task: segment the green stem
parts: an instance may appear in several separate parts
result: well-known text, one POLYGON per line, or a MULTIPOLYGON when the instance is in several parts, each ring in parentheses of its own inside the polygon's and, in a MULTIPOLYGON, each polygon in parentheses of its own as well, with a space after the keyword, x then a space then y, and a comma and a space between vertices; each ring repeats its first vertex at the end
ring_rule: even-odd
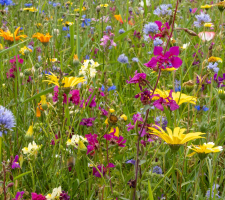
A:
POLYGON ((31 162, 29 162, 30 167, 32 175, 32 179, 33 191, 34 193, 36 191, 35 184, 34 176, 33 169, 31 162))

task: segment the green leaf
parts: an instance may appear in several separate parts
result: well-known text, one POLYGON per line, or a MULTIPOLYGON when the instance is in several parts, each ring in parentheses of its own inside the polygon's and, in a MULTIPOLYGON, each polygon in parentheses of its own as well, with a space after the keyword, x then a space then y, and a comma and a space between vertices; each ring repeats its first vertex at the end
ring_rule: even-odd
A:
POLYGON ((15 177, 14 176, 14 180, 16 180, 30 173, 31 173, 31 171, 27 171, 29 172, 26 172, 15 177))
POLYGON ((150 182, 148 180, 148 186, 149 196, 149 200, 154 200, 153 194, 152 191, 150 182))
POLYGON ((26 101, 20 102, 22 103, 26 103, 33 100, 34 99, 35 99, 41 96, 49 93, 52 92, 55 86, 52 87, 47 89, 35 95, 30 98, 25 100, 26 101))
POLYGON ((140 160, 139 165, 141 165, 147 162, 145 161, 147 160, 140 160))
POLYGON ((130 32, 135 28, 137 27, 135 25, 134 27, 128 30, 119 36, 114 39, 114 42, 119 42, 117 41, 121 40, 128 35, 129 31, 130 32))

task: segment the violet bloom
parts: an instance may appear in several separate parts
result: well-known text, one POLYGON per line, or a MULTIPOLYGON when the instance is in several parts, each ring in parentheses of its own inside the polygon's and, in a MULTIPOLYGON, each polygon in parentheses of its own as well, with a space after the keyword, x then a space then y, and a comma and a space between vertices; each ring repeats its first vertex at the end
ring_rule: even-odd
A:
POLYGON ((40 194, 35 193, 31 193, 32 200, 46 200, 46 197, 40 194))
POLYGON ((93 168, 93 175, 97 177, 101 178, 101 175, 104 176, 107 171, 108 168, 113 168, 116 166, 114 164, 110 163, 109 163, 107 167, 104 167, 103 163, 102 165, 99 165, 97 166, 98 170, 94 167, 93 168), (99 173, 100 170, 101 173, 102 174, 99 173))
POLYGON ((80 101, 80 97, 79 90, 73 90, 69 92, 71 93, 69 94, 73 95, 70 97, 70 100, 73 104, 78 105, 79 105, 80 101))
POLYGON ((93 120, 94 122, 95 118, 83 118, 81 122, 80 121, 80 125, 86 126, 89 127, 93 126, 93 120))
POLYGON ((97 134, 90 134, 92 133, 85 135, 85 139, 86 138, 88 142, 87 149, 87 154, 89 154, 93 156, 95 153, 95 149, 96 151, 99 147, 99 143, 97 139, 98 135, 97 137, 97 134))
POLYGON ((118 140, 115 142, 119 145, 117 146, 124 147, 126 146, 124 144, 126 143, 126 139, 125 141, 124 138, 121 136, 119 136, 118 140))
POLYGON ((54 89, 53 102, 57 102, 58 100, 58 93, 59 91, 58 86, 55 86, 54 89))
POLYGON ((217 85, 218 89, 220 87, 225 87, 224 80, 225 82, 225 73, 223 73, 222 77, 218 76, 217 72, 215 75, 214 73, 214 81, 218 83, 218 87, 217 85))
POLYGON ((134 114, 132 120, 133 120, 135 125, 136 121, 144 122, 142 116, 141 118, 141 114, 137 113, 138 114, 134 114))
POLYGON ((100 41, 102 42, 99 44, 105 48, 109 46, 110 47, 115 46, 116 48, 116 44, 113 40, 113 38, 114 34, 110 33, 109 37, 108 35, 104 35, 102 39, 100 41))
POLYGON ((89 102, 91 98, 92 94, 91 94, 87 100, 86 102, 83 100, 82 101, 80 107, 83 108, 84 106, 84 101, 85 103, 85 107, 86 105, 87 107, 88 103, 90 108, 96 107, 97 104, 96 104, 95 100, 96 96, 94 96, 90 104, 89 105, 89 102))
POLYGON ((107 116, 108 116, 108 111, 107 111, 104 109, 100 107, 99 108, 99 109, 102 113, 102 115, 107 116))
POLYGON ((173 68, 171 67, 178 68, 182 65, 182 60, 178 57, 179 53, 179 47, 177 46, 172 47, 168 50, 170 51, 165 52, 165 55, 163 52, 163 47, 159 46, 155 46, 154 49, 154 55, 157 57, 153 57, 149 62, 144 64, 146 66, 153 69, 153 70, 156 69, 161 68, 159 69, 173 68))
POLYGON ((24 60, 19 57, 19 55, 15 56, 14 57, 14 58, 10 60, 11 65, 12 64, 16 64, 17 61, 22 64, 23 64, 24 60))
POLYGON ((70 196, 68 195, 69 194, 64 191, 62 191, 60 195, 60 200, 70 200, 70 196))
POLYGON ((127 161, 124 163, 135 165, 135 162, 137 162, 133 159, 127 161))
POLYGON ((152 37, 150 34, 149 37, 153 40, 157 38, 161 38, 168 37, 169 35, 169 31, 170 27, 168 22, 167 22, 163 25, 161 21, 155 21, 155 24, 157 24, 159 32, 152 37))
POLYGON ((142 86, 145 86, 146 84, 146 80, 147 82, 146 78, 146 74, 144 73, 137 73, 137 71, 135 71, 135 74, 133 78, 129 77, 131 79, 128 81, 129 80, 125 81, 129 84, 135 83, 134 84, 138 83, 141 90, 142 90, 142 86))
POLYGON ((23 196, 23 194, 26 192, 22 191, 21 192, 17 192, 15 198, 11 199, 14 200, 22 200, 23 196))
POLYGON ((55 145, 55 141, 58 139, 58 135, 56 133, 55 135, 55 140, 54 138, 51 142, 51 145, 55 145))
POLYGON ((19 158, 19 157, 20 156, 16 155, 13 161, 12 165, 12 169, 19 168, 20 168, 20 166, 18 162, 19 158))

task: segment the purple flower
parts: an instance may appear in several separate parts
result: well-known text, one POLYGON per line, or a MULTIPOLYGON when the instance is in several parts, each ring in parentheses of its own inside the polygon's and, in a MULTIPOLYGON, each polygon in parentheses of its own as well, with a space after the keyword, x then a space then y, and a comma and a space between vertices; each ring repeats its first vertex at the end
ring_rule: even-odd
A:
POLYGON ((55 140, 54 138, 51 142, 51 145, 55 145, 55 141, 58 139, 58 135, 56 133, 55 135, 55 140))
POLYGON ((113 168, 116 166, 114 164, 110 163, 109 163, 107 167, 104 167, 103 163, 102 165, 99 165, 97 166, 98 170, 94 167, 93 168, 93 175, 97 177, 101 178, 101 174, 103 175, 104 176, 107 171, 108 168, 113 168), (99 170, 101 173, 100 175, 99 170))
POLYGON ((15 198, 11 200, 22 200, 23 194, 26 192, 22 191, 21 192, 17 192, 15 198))
POLYGON ((35 193, 31 193, 32 197, 32 200, 46 200, 45 196, 44 196, 40 194, 35 193))
POLYGON ((62 191, 62 193, 60 195, 60 200, 70 200, 70 196, 68 195, 69 194, 64 191, 62 191))
POLYGON ((153 173, 160 174, 162 174, 162 170, 159 166, 155 166, 154 168, 153 166, 153 173))
POLYGON ((170 51, 165 52, 165 55, 163 52, 163 47, 159 46, 155 46, 154 49, 154 55, 157 57, 153 57, 149 62, 144 64, 146 66, 153 69, 153 70, 157 70, 158 68, 163 69, 175 67, 173 68, 179 68, 182 64, 182 60, 178 57, 179 53, 179 47, 177 46, 172 47, 168 50, 170 51))
POLYGON ((132 159, 127 161, 124 163, 136 165, 135 164, 136 161, 132 159))
POLYGON ((95 118, 83 118, 81 122, 80 121, 80 125, 87 126, 88 127, 93 126, 93 120, 94 122, 95 118))
POLYGON ((95 150, 97 150, 99 146, 99 141, 98 143, 97 136, 98 138, 97 134, 90 134, 92 133, 85 135, 85 139, 86 137, 88 142, 87 150, 87 154, 89 154, 93 156, 95 154, 95 150))
POLYGON ((108 116, 108 111, 107 111, 104 109, 100 107, 99 108, 99 109, 102 113, 102 115, 107 116, 108 116))
POLYGON ((123 140, 125 139, 121 136, 120 135, 117 141, 116 141, 118 145, 118 146, 123 147, 125 147, 124 143, 125 145, 126 141, 127 140, 123 140))
POLYGON ((137 114, 139 113, 135 114, 134 113, 132 120, 133 120, 135 125, 136 121, 144 122, 142 116, 141 118, 141 114, 137 114))
POLYGON ((58 93, 59 91, 58 86, 55 86, 54 89, 53 102, 57 102, 58 100, 58 93))
POLYGON ((70 97, 70 100, 73 104, 78 105, 79 105, 80 101, 80 97, 79 90, 73 90, 69 92, 71 93, 69 94, 73 95, 70 97))
POLYGON ((138 83, 141 90, 142 90, 142 86, 145 86, 147 81, 146 78, 146 74, 144 73, 137 73, 137 71, 135 71, 135 74, 133 78, 129 77, 131 79, 128 81, 129 80, 125 81, 129 84, 135 83, 134 84, 138 83))
POLYGON ((20 156, 16 155, 14 160, 13 161, 12 165, 12 169, 19 168, 20 168, 20 166, 18 162, 19 158, 19 157, 20 156))
POLYGON ((128 62, 128 58, 129 57, 125 56, 125 54, 121 54, 118 58, 118 60, 117 58, 118 62, 123 63, 128 63, 129 61, 128 62))

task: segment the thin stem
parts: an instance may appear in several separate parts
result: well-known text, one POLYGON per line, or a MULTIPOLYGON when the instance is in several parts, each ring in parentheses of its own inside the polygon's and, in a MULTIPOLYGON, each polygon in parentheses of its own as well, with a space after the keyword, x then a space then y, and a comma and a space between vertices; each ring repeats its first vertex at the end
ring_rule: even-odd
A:
MULTIPOLYGON (((109 161, 108 148, 108 140, 106 140, 106 144, 107 154, 107 167, 109 165, 109 161)), ((110 168, 108 168, 109 177, 110 181, 110 186, 112 194, 113 192, 112 185, 110 172, 110 168)))
POLYGON ((200 176, 201 168, 202 170, 203 161, 200 161, 200 165, 197 178, 195 182, 195 187, 193 188, 195 188, 193 196, 193 200, 195 200, 197 190, 198 186, 198 181, 200 176))

